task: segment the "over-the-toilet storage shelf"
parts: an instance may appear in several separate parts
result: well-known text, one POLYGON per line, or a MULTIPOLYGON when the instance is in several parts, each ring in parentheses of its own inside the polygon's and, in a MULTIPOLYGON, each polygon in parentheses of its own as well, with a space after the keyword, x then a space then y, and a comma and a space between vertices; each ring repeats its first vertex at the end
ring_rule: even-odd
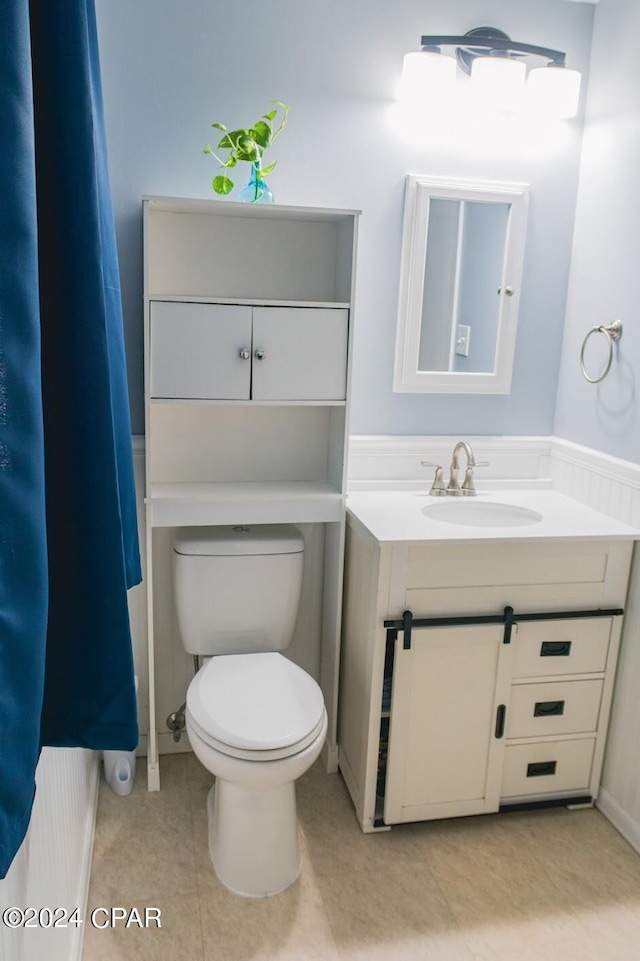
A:
POLYGON ((158 745, 156 728, 153 617, 153 529, 166 527, 248 523, 325 524, 320 678, 329 716, 326 764, 335 768, 337 698, 349 396, 358 211, 154 197, 143 201, 144 261, 147 567, 150 723, 148 755, 149 789, 159 788, 158 745))

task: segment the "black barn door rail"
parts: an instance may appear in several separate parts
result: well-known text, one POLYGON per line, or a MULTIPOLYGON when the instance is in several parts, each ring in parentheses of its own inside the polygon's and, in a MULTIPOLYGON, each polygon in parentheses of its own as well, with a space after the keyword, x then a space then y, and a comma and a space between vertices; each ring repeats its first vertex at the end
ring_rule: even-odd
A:
POLYGON ((389 619, 384 621, 388 640, 395 640, 399 631, 403 632, 403 646, 405 650, 411 649, 412 629, 489 624, 504 624, 503 644, 510 644, 513 627, 521 622, 542 620, 541 621, 621 616, 625 611, 621 608, 554 612, 516 613, 512 607, 507 606, 502 613, 494 615, 481 615, 438 617, 414 617, 411 611, 404 611, 401 619, 389 619))

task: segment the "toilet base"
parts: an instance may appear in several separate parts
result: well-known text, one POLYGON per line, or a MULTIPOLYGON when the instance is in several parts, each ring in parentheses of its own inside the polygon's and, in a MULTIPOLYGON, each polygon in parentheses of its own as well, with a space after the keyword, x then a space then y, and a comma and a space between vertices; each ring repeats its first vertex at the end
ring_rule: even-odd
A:
POLYGON ((248 897, 262 898, 276 895, 290 886, 300 874, 301 860, 297 829, 295 791, 295 781, 267 789, 246 788, 218 778, 209 793, 207 801, 210 856, 217 878, 233 893, 248 897))

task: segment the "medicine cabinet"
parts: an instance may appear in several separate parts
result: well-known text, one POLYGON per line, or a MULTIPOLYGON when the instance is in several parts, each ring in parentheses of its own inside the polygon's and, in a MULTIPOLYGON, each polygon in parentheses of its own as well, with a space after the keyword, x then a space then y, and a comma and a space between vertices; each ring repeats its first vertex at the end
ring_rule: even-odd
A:
POLYGON ((406 189, 397 324, 394 388, 396 392, 477 393, 509 393, 515 348, 525 236, 528 191, 525 185, 483 183, 408 176, 406 189))

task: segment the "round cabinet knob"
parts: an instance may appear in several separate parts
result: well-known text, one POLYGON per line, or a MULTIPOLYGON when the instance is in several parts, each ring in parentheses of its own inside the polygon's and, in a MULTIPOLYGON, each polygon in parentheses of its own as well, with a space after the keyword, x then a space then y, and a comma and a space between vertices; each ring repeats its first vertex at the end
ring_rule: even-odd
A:
POLYGON ((259 348, 254 352, 255 359, 259 360, 263 360, 265 357, 265 350, 261 348, 259 348))
MULTIPOLYGON (((504 293, 508 296, 510 297, 514 295, 514 288, 511 286, 506 286, 504 289, 504 293)), ((500 294, 502 293, 503 289, 504 288, 500 287, 497 292, 500 294)))
POLYGON ((243 348, 239 350, 239 357, 244 360, 246 360, 250 358, 250 350, 246 348, 243 348))

